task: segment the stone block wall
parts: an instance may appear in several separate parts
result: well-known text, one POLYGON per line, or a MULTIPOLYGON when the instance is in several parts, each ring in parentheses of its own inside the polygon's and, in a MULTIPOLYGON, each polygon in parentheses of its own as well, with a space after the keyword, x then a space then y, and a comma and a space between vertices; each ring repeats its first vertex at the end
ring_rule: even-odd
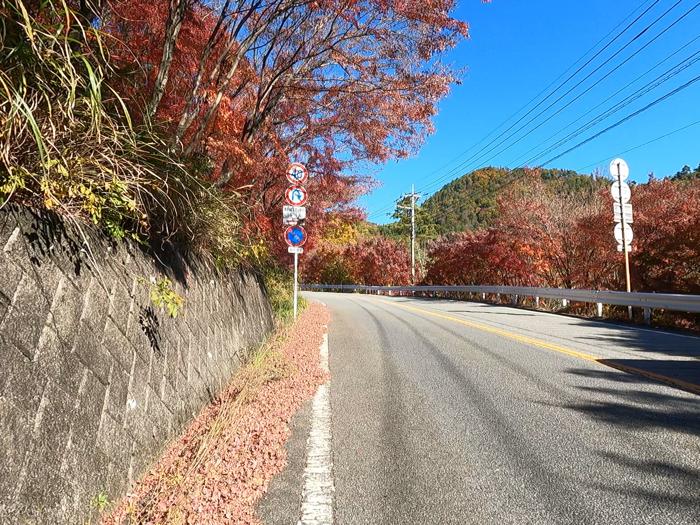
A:
POLYGON ((0 210, 0 523, 86 523, 95 518, 94 502, 100 494, 112 500, 120 496, 206 403, 212 400, 245 359, 249 350, 261 342, 273 327, 270 308, 262 282, 249 272, 222 273, 201 261, 189 259, 172 246, 155 255, 133 243, 112 243, 91 228, 69 224, 52 214, 14 206, 0 210), (167 275, 186 304, 174 319, 153 304, 150 295, 153 280, 167 275))

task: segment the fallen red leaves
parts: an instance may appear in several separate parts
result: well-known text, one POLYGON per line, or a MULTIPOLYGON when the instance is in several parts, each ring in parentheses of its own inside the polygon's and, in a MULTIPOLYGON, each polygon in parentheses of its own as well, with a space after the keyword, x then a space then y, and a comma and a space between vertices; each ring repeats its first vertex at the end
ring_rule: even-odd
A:
POLYGON ((144 524, 248 524, 259 523, 254 506, 265 492, 272 477, 286 466, 286 452, 284 445, 290 433, 289 422, 292 416, 326 378, 319 366, 319 348, 330 317, 326 307, 312 303, 294 326, 259 353, 234 379, 214 403, 206 407, 149 471, 101 522, 105 525, 144 524))

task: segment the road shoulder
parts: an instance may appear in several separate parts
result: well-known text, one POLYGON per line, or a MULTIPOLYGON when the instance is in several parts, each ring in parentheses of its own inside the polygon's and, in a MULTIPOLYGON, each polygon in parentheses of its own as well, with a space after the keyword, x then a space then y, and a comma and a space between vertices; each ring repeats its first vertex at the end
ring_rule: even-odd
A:
POLYGON ((311 427, 312 401, 308 400, 292 419, 290 423, 291 435, 285 446, 287 454, 287 467, 271 481, 267 492, 258 505, 257 512, 263 523, 267 525, 292 525, 297 523, 300 515, 303 480, 306 458, 306 446, 311 427))

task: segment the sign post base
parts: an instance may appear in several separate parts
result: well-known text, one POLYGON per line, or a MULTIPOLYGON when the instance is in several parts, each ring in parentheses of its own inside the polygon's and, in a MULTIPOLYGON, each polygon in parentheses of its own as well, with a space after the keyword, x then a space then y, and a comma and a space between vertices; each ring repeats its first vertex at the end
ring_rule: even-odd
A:
POLYGON ((293 296, 293 312, 295 321, 297 317, 298 305, 298 252, 294 251, 294 273, 293 296))

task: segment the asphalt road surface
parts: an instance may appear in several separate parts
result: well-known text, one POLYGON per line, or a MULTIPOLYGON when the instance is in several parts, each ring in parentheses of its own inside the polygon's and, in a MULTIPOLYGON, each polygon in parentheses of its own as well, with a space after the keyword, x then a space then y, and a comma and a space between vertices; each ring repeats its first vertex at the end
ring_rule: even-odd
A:
MULTIPOLYGON (((700 338, 678 334, 477 303, 308 292, 307 297, 327 303, 332 313, 329 335, 335 523, 340 524, 643 524, 700 524, 700 396, 619 368, 635 370, 686 388, 700 387, 700 338)), ((266 523, 296 523, 295 466, 282 476, 287 492, 274 483, 262 511, 266 523)), ((290 443, 290 466, 303 463, 304 424, 299 424, 290 443)))

